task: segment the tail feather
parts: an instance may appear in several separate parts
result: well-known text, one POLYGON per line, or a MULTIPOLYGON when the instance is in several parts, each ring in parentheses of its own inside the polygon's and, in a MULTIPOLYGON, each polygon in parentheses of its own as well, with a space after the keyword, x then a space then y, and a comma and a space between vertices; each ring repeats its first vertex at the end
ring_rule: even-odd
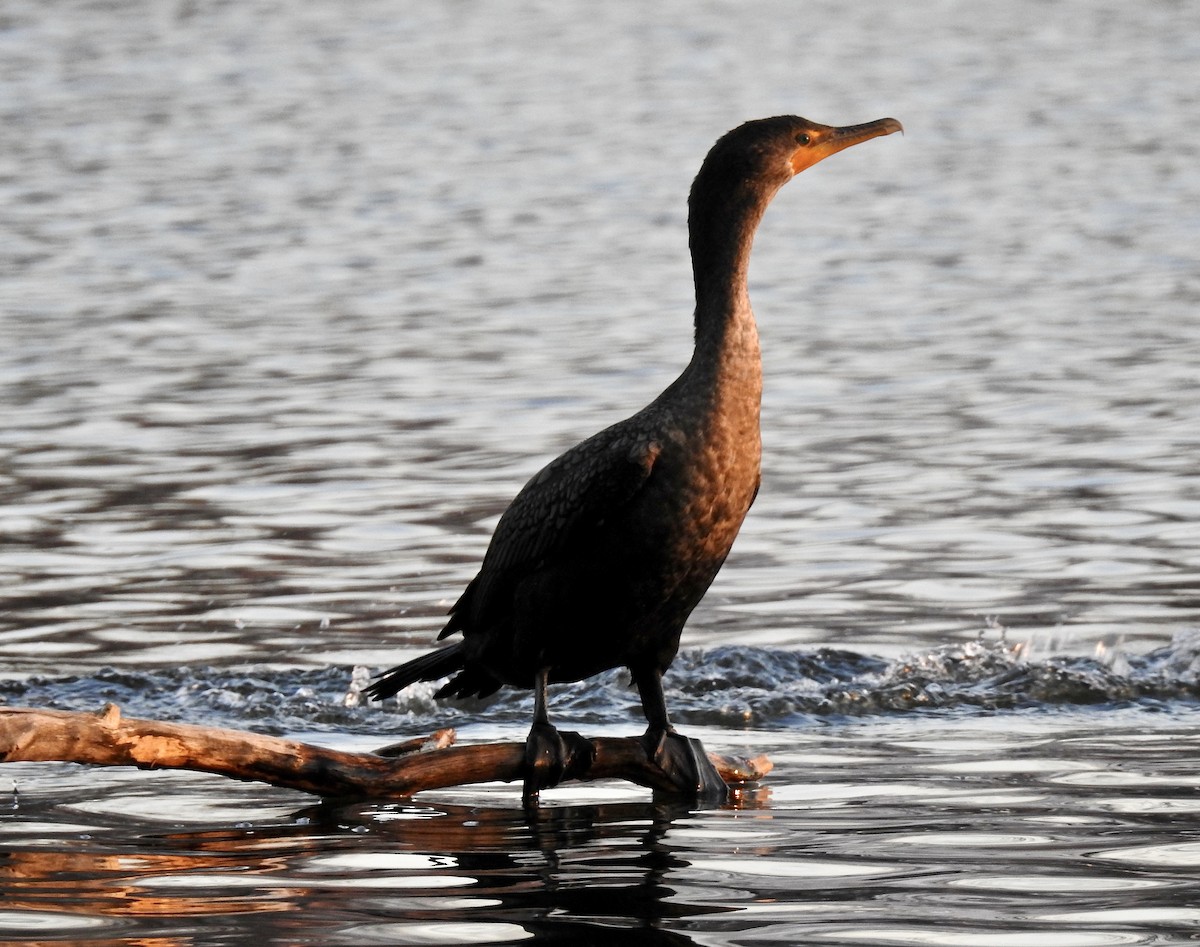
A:
POLYGON ((387 671, 362 691, 368 698, 378 700, 390 697, 409 685, 418 681, 435 681, 464 669, 463 644, 459 643, 436 650, 387 671))

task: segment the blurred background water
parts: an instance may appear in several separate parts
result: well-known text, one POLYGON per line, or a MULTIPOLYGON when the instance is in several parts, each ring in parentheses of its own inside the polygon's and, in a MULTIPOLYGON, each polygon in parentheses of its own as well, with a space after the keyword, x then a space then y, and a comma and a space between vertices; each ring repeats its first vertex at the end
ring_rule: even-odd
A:
MULTIPOLYGON (((12 797, 0 811, 0 943, 560 943, 1105 945, 1191 943, 1200 933, 1196 770, 1200 605, 1200 262, 1199 37, 1186 2, 878 3, 351 3, 5 2, 0 6, 0 701, 91 709, 113 698, 129 713, 242 725, 369 749, 375 736, 456 724, 467 738, 521 738, 527 698, 437 708, 421 688, 379 709, 348 703, 354 666, 378 668, 426 649, 516 488, 553 454, 646 403, 681 369, 691 351, 686 189, 711 141, 744 119, 791 111, 835 125, 895 115, 907 132, 837 156, 781 191, 759 233, 751 280, 766 362, 764 485, 731 558, 689 625, 669 696, 680 720, 715 749, 770 751, 778 769, 740 810, 688 813, 619 786, 558 790, 543 818, 526 823, 510 788, 469 789, 400 806, 313 807, 299 796, 193 776, 11 765, 12 797)), ((598 733, 637 730, 635 700, 618 674, 555 696, 558 718, 598 733)))

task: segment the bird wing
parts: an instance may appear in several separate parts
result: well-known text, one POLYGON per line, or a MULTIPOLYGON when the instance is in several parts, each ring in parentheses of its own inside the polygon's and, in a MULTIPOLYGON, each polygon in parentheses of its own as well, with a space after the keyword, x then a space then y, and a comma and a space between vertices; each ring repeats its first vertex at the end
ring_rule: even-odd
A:
POLYGON ((602 523, 605 518, 632 500, 648 479, 662 448, 656 440, 626 434, 619 425, 601 432, 558 457, 531 478, 514 499, 499 521, 478 573, 451 610, 452 617, 438 637, 489 624, 487 615, 493 605, 503 606, 503 592, 569 546, 583 532, 602 523))

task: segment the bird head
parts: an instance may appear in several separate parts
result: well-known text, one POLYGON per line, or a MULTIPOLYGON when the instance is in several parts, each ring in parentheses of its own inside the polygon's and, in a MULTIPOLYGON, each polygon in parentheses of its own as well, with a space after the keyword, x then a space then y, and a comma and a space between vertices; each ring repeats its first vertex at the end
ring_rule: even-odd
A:
POLYGON ((823 125, 797 116, 778 116, 747 122, 724 135, 714 145, 705 161, 705 168, 714 175, 777 188, 805 169, 838 152, 867 140, 904 130, 899 122, 891 117, 862 124, 839 127, 823 125))

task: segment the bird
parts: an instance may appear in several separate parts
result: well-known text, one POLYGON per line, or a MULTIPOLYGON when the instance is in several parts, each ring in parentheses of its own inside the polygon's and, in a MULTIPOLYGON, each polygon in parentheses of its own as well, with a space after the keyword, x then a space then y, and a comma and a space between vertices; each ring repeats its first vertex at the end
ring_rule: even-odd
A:
POLYGON ((534 691, 533 722, 525 746, 524 801, 536 805, 540 790, 557 784, 573 767, 590 763, 589 741, 554 728, 548 712, 548 684, 580 681, 612 668, 626 667, 638 692, 648 728, 641 739, 648 757, 687 791, 706 798, 724 799, 725 787, 698 743, 674 731, 661 681, 679 649, 683 627, 724 563, 760 487, 762 362, 757 328, 748 293, 748 269, 754 235, 766 208, 780 188, 803 170, 853 145, 904 130, 893 117, 838 128, 785 114, 746 122, 721 136, 706 154, 688 197, 688 230, 695 294, 693 355, 681 374, 646 407, 575 445, 546 465, 525 484, 499 520, 478 571, 452 607, 438 641, 459 634, 457 641, 386 671, 363 691, 371 699, 386 699, 414 682, 447 680, 434 697, 485 697, 505 686, 534 691))

